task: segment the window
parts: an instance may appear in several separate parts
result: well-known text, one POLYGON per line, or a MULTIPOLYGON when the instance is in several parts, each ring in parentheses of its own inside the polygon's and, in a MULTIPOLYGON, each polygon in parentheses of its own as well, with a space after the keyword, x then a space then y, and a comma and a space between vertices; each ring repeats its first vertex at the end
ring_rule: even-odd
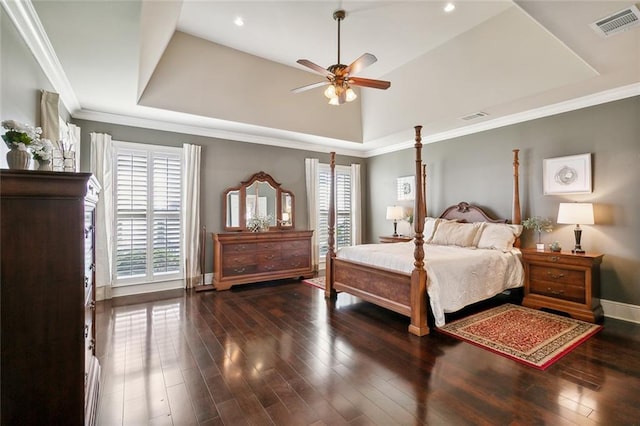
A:
POLYGON ((147 283, 181 278, 181 149, 177 148, 118 142, 113 142, 116 148, 114 201, 115 205, 115 230, 114 269, 115 285, 147 283))
MULTIPOLYGON (((352 191, 351 168, 347 166, 336 166, 336 231, 336 249, 347 246, 353 245, 353 226, 352 207, 351 203, 352 197, 352 191)), ((324 262, 328 249, 328 226, 329 204, 330 172, 330 167, 326 164, 319 164, 318 193, 318 213, 317 230, 319 249, 320 263, 324 262)))

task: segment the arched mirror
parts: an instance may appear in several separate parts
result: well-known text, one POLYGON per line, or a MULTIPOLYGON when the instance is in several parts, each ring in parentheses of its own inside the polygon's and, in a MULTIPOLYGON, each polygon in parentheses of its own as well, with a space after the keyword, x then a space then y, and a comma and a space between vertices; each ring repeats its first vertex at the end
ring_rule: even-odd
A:
POLYGON ((279 183, 274 180, 271 176, 263 172, 258 172, 238 186, 227 189, 223 195, 225 231, 267 231, 271 229, 285 229, 294 227, 294 196, 292 192, 281 188, 279 183))

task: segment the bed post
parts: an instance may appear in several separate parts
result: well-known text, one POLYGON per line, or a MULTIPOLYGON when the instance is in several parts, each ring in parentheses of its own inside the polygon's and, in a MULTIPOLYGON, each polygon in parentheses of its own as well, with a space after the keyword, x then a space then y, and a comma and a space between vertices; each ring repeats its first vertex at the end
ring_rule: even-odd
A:
MULTIPOLYGON (((414 254, 414 267, 411 277, 411 290, 410 294, 411 314, 411 323, 409 327, 409 332, 418 336, 429 334, 429 330, 427 322, 426 271, 424 267, 424 238, 423 234, 425 217, 426 213, 424 191, 419 189, 416 193, 416 200, 415 205, 418 212, 414 212, 415 245, 414 254)), ((423 185, 421 149, 422 151, 421 134, 422 126, 415 126, 415 163, 416 187, 422 189, 423 185)))
POLYGON ((521 224, 521 211, 519 193, 519 158, 518 160, 519 149, 513 149, 513 195, 512 218, 512 224, 521 224))
POLYGON ((328 225, 328 251, 326 256, 325 273, 325 299, 334 299, 337 295, 335 289, 333 288, 334 280, 334 260, 336 256, 335 249, 335 236, 334 238, 335 227, 335 152, 330 152, 330 186, 329 191, 330 195, 329 200, 328 225))

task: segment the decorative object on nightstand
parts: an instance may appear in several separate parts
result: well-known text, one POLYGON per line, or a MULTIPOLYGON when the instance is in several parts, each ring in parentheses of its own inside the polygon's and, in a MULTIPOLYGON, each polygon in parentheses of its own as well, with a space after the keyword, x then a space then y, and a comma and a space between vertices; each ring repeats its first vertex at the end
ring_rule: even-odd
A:
POLYGON ((549 249, 553 252, 560 252, 561 250, 561 246, 559 242, 558 241, 554 241, 549 245, 549 249))
POLYGON ((380 243, 390 243, 407 242, 413 240, 413 237, 408 236, 404 235, 400 235, 396 236, 379 236, 379 239, 380 243))
POLYGON ((552 223, 550 219, 537 216, 535 216, 526 219, 522 224, 525 229, 532 229, 536 231, 538 235, 538 241, 535 248, 539 251, 544 251, 544 245, 541 240, 541 236, 542 232, 552 232, 552 223))
POLYGON ((544 308, 567 313, 574 318, 590 322, 597 322, 603 318, 603 311, 600 302, 600 267, 604 254, 595 253, 573 254, 566 252, 555 253, 549 252, 540 252, 534 249, 521 249, 525 272, 524 295, 522 305, 536 309, 544 308))
POLYGON ((575 246, 571 253, 585 253, 581 246, 581 236, 582 230, 579 224, 590 225, 594 224, 593 203, 560 203, 558 213, 557 223, 562 224, 575 224, 574 232, 575 240, 575 246))
POLYGON ((402 206, 388 206, 386 213, 386 220, 393 220, 394 230, 393 237, 398 237, 397 228, 397 220, 404 219, 404 212, 402 206))

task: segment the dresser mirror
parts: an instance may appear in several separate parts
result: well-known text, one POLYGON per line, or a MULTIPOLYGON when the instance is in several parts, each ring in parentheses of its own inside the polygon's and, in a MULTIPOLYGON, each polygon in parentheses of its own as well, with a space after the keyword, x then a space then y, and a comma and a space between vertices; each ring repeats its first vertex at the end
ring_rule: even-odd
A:
POLYGON ((223 196, 225 231, 264 231, 272 229, 285 229, 294 227, 294 194, 290 191, 282 189, 279 184, 270 175, 263 172, 258 172, 238 186, 227 189, 223 196), (260 226, 256 226, 256 222, 260 222, 260 226))

